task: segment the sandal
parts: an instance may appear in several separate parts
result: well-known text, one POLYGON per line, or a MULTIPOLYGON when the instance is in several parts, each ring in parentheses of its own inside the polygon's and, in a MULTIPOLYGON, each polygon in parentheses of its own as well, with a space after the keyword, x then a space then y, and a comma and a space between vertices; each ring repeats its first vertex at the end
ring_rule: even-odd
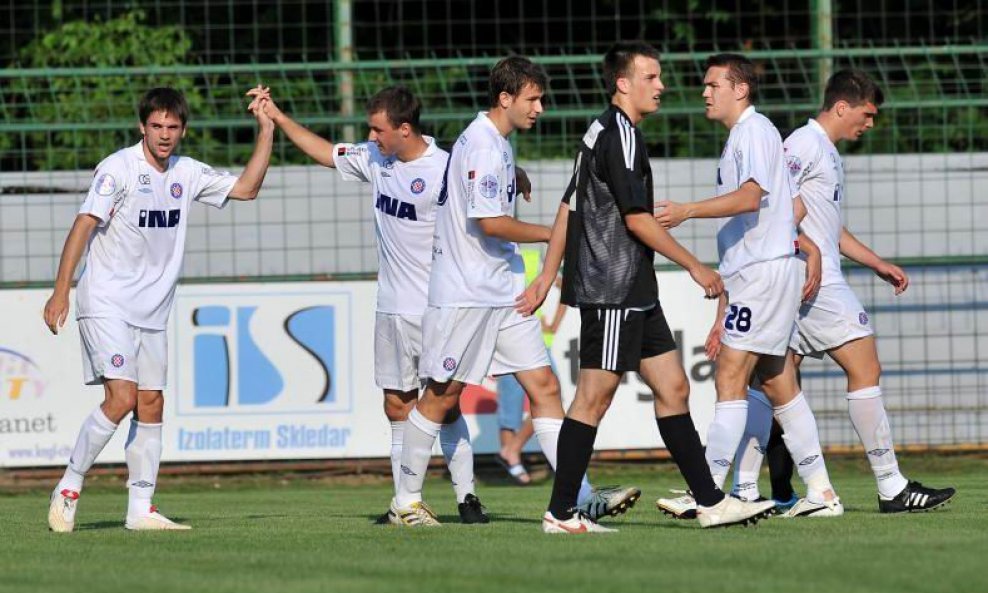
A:
POLYGON ((531 484, 531 478, 526 468, 522 463, 512 464, 505 458, 499 454, 494 457, 498 463, 509 475, 515 482, 518 486, 525 486, 531 484))

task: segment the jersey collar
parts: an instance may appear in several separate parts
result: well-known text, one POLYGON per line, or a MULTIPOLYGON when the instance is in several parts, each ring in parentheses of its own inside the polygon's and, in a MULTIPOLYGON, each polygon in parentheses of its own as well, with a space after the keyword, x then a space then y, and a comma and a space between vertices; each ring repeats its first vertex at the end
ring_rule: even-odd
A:
POLYGON ((423 139, 427 142, 427 147, 425 151, 422 156, 427 157, 432 156, 436 152, 438 148, 433 137, 425 135, 422 135, 423 139))
POLYGON ((830 139, 828 134, 819 122, 814 118, 809 118, 807 125, 809 127, 818 133, 832 146, 834 146, 834 144, 830 139))
POLYGON ((753 105, 749 105, 742 113, 738 119, 735 125, 739 124, 743 122, 754 114, 756 113, 755 107, 753 105))

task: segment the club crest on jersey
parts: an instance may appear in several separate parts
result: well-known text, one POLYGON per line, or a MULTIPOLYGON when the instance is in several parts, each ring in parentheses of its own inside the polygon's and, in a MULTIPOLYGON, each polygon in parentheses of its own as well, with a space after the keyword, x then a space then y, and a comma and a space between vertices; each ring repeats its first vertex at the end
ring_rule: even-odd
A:
POLYGON ((183 188, 181 184, 176 182, 176 183, 171 184, 170 189, 170 194, 173 198, 178 199, 182 198, 183 192, 183 188))
POLYGON ((411 182, 410 189, 412 193, 417 195, 422 193, 425 189, 426 185, 425 181, 421 178, 416 178, 411 182))
POLYGON ((104 196, 110 196, 116 191, 116 183, 114 177, 110 174, 107 173, 100 176, 96 184, 96 190, 99 195, 104 196))
POLYGON ((786 162, 790 175, 794 177, 798 175, 802 168, 802 163, 798 156, 793 155, 786 158, 786 162))
POLYGON ((860 312, 858 318, 860 324, 863 325, 867 325, 869 321, 868 315, 864 312, 860 312))
POLYGON ((487 174, 479 182, 478 189, 481 196, 491 199, 497 196, 499 188, 499 184, 497 178, 491 174, 487 174))
POLYGON ((125 359, 123 355, 119 354, 114 354, 111 358, 110 362, 113 367, 118 368, 122 367, 125 363, 125 359))

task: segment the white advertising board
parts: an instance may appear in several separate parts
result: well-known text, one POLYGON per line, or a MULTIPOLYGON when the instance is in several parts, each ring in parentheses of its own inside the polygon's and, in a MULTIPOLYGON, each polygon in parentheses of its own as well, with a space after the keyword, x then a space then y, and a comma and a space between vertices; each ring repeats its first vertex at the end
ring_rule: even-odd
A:
MULTIPOLYGON (((164 462, 193 461, 387 457, 390 449, 389 427, 382 410, 381 395, 373 380, 373 331, 376 290, 374 282, 315 282, 303 283, 180 285, 169 326, 169 372, 165 395, 164 462)), ((81 422, 103 398, 102 388, 82 384, 80 344, 75 320, 70 319, 57 337, 50 334, 40 318, 48 290, 0 290, 0 467, 60 465, 66 463, 81 422)), ((702 345, 714 316, 714 303, 702 300, 702 294, 685 273, 663 273, 658 275, 663 306, 677 339, 691 385, 694 420, 702 437, 713 414, 712 366, 703 358, 702 345)), ((598 450, 661 447, 649 392, 635 374, 627 375, 597 436, 598 450)), ((462 404, 478 454, 498 451, 494 381, 467 389, 462 404)), ((559 370, 565 406, 574 396, 578 365, 579 314, 568 311, 551 350, 559 370)), ((98 461, 122 463, 125 430, 119 430, 98 461)))

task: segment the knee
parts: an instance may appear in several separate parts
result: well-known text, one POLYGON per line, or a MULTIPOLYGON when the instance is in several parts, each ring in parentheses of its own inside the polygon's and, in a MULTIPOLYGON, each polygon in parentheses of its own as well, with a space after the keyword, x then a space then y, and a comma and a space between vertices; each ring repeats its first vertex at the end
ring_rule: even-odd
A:
POLYGON ((533 389, 529 396, 534 399, 540 400, 549 399, 559 399, 561 396, 561 390, 559 382, 555 374, 551 372, 548 367, 545 367, 545 372, 538 377, 533 389))

